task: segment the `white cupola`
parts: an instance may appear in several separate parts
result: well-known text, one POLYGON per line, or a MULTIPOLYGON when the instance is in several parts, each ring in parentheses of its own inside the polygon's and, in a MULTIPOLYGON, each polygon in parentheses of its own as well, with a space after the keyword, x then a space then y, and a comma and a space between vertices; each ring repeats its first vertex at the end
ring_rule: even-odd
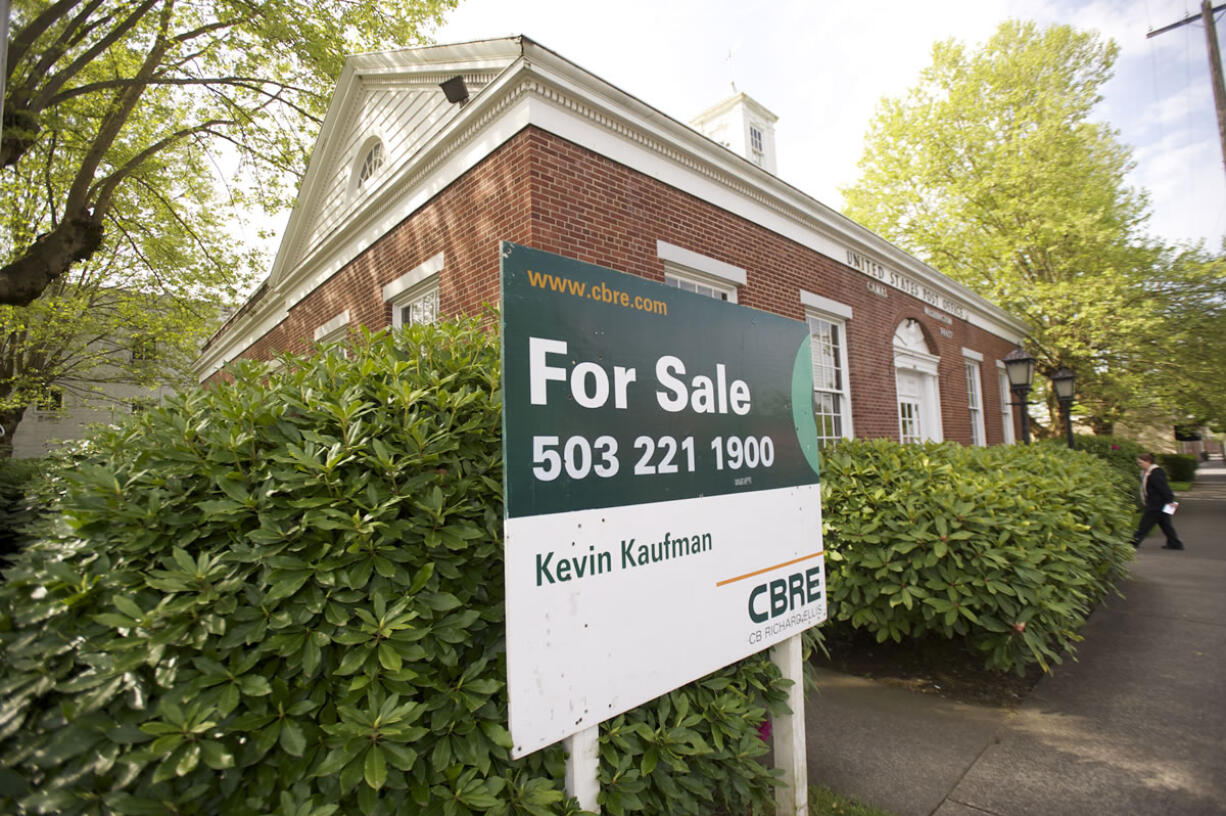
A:
POLYGON ((779 118, 745 93, 738 93, 693 118, 690 124, 698 131, 742 156, 772 174, 777 174, 774 125, 779 118))

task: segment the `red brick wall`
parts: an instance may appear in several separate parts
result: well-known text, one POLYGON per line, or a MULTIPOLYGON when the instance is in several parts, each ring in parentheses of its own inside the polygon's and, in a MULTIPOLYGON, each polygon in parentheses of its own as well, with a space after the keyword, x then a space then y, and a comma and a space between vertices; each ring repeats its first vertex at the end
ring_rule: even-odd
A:
POLYGON ((945 439, 968 443, 971 439, 962 346, 980 352, 985 425, 989 444, 1003 441, 995 363, 1012 345, 955 317, 952 327, 926 315, 923 302, 889 287, 887 299, 871 293, 866 276, 746 220, 549 133, 529 127, 385 235, 366 252, 293 307, 286 321, 242 355, 264 358, 274 351, 308 351, 315 328, 348 307, 352 323, 376 329, 391 325, 390 310, 382 300, 381 288, 437 253, 445 252, 445 266, 440 275, 440 307, 445 314, 473 312, 498 299, 499 242, 504 239, 655 280, 664 280, 664 266, 657 256, 657 238, 747 270, 747 283, 738 293, 739 303, 802 320, 801 289, 850 305, 854 315, 846 327, 853 425, 857 437, 898 437, 898 421, 894 382, 892 339, 896 326, 912 317, 924 327, 931 349, 939 355, 942 416, 945 439), (952 331, 953 337, 943 337, 940 328, 952 331))
POLYGON ((530 244, 530 145, 521 138, 509 142, 410 216, 293 307, 285 321, 243 353, 244 357, 267 359, 279 352, 305 353, 312 348, 315 329, 348 308, 351 328, 362 324, 373 331, 391 326, 391 309, 382 299, 382 288, 442 251, 446 268, 439 274, 440 308, 445 314, 479 313, 484 304, 496 304, 499 297, 499 240, 530 244))
POLYGON ((662 281, 665 267, 657 257, 657 238, 748 270, 746 284, 738 293, 738 303, 801 319, 805 316, 799 293, 802 289, 852 306, 853 318, 847 325, 848 366, 854 430, 857 437, 898 437, 898 421, 893 372, 893 332, 903 320, 914 317, 924 327, 932 351, 941 357, 939 373, 944 438, 969 444, 971 437, 963 346, 984 354, 981 373, 987 442, 1003 442, 995 362, 1013 346, 1007 342, 956 318, 951 327, 926 315, 922 301, 890 288, 886 300, 868 290, 868 277, 768 230, 550 134, 532 130, 526 136, 533 144, 532 200, 533 214, 532 247, 662 281), (952 330, 953 338, 941 336, 941 327, 952 330))

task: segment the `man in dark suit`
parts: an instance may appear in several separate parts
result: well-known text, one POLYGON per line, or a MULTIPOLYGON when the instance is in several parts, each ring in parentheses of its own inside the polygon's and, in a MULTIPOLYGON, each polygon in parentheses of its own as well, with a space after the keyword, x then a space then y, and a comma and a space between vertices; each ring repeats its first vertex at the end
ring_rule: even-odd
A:
POLYGON ((1162 468, 1156 464, 1153 454, 1144 453, 1136 461, 1142 472, 1140 487, 1140 497, 1143 513, 1132 541, 1133 547, 1138 547, 1155 525, 1158 525, 1167 538, 1163 549, 1180 550, 1185 549, 1172 524, 1172 516, 1177 503, 1169 485, 1166 475, 1162 468))

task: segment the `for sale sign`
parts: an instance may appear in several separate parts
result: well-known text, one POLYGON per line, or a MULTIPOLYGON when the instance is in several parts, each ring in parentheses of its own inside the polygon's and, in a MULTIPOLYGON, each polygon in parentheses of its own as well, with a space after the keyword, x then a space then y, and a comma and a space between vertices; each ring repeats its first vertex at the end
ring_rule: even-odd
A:
POLYGON ((813 381, 808 332, 803 323, 506 242, 502 249, 502 286, 507 634, 511 732, 516 756, 522 756, 616 715, 817 624, 826 614, 816 433, 812 408, 813 381))

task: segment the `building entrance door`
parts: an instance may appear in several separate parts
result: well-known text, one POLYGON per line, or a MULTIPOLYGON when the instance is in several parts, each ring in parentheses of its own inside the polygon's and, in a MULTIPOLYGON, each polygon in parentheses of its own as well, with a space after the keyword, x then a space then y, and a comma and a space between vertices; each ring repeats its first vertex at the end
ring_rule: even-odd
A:
POLYGON ((894 340, 897 403, 899 412, 899 439, 904 443, 914 443, 926 441, 942 441, 943 435, 940 413, 939 372, 939 358, 928 350, 927 342, 917 321, 908 319, 896 330, 894 340))
POLYGON ((924 427, 922 397, 923 390, 920 375, 912 371, 898 371, 897 384, 899 407, 900 439, 903 444, 921 442, 927 438, 924 427))

